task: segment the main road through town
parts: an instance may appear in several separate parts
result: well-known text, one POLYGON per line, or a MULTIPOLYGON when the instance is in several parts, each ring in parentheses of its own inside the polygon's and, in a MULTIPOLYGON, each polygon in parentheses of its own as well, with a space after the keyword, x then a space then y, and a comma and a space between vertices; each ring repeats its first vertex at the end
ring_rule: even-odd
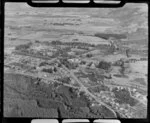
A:
POLYGON ((69 69, 67 68, 63 65, 62 64, 63 67, 70 75, 77 83, 78 81, 78 83, 80 86, 80 90, 85 92, 85 93, 91 97, 97 102, 101 104, 107 108, 113 113, 115 117, 117 117, 116 112, 108 105, 103 102, 94 95, 87 90, 87 89, 82 83, 75 75, 71 70, 67 70, 69 69))

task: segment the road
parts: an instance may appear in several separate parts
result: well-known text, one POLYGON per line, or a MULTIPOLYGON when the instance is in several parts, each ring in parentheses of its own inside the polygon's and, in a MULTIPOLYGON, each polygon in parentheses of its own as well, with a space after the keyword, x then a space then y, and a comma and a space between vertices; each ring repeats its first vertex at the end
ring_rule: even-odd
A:
POLYGON ((80 86, 80 90, 85 92, 85 93, 91 97, 97 102, 101 104, 107 108, 111 111, 113 112, 111 113, 113 113, 115 117, 117 117, 116 112, 108 105, 103 102, 94 95, 88 91, 88 90, 82 83, 75 75, 71 70, 67 70, 69 69, 67 68, 63 65, 62 66, 70 75, 77 83, 78 81, 78 83, 80 86))
POLYGON ((37 58, 47 60, 51 60, 51 58, 49 57, 44 56, 40 55, 33 54, 29 53, 25 53, 20 51, 13 51, 15 52, 11 52, 14 54, 24 56, 29 56, 35 58, 37 58))
POLYGON ((108 84, 106 85, 115 85, 124 87, 133 88, 137 88, 144 91, 147 91, 147 87, 145 86, 143 86, 137 83, 132 83, 126 80, 127 81, 125 81, 121 79, 117 79, 113 77, 112 79, 108 81, 108 80, 104 82, 108 84))
MULTIPOLYGON (((82 84, 81 80, 80 80, 75 76, 74 72, 70 70, 63 65, 61 66, 66 70, 68 75, 70 75, 70 77, 71 77, 81 86, 79 87, 77 87, 67 84, 64 83, 63 85, 73 88, 79 89, 80 88, 80 90, 84 92, 91 97, 97 102, 101 104, 107 108, 113 113, 116 118, 117 118, 117 115, 113 108, 111 107, 105 103, 97 97, 90 92, 88 91, 87 87, 86 87, 82 84)), ((31 73, 23 72, 17 71, 19 72, 14 72, 17 74, 21 74, 27 76, 32 76, 30 77, 45 79, 45 80, 57 82, 57 83, 61 84, 63 83, 56 80, 46 77, 44 77, 40 75, 36 75, 31 73)), ((58 60, 58 56, 57 58, 50 59, 50 58, 39 57, 31 55, 28 56, 39 58, 44 59, 50 60, 49 61, 50 63, 54 63, 53 62, 58 60)), ((24 54, 19 54, 22 55, 26 55, 24 54)), ((76 58, 79 57, 78 55, 76 58)))
POLYGON ((61 84, 65 86, 70 87, 75 89, 79 89, 79 87, 76 87, 69 84, 63 83, 59 81, 46 77, 44 77, 38 74, 37 75, 30 73, 26 73, 18 71, 14 71, 16 72, 12 71, 14 72, 8 71, 6 72, 5 70, 5 74, 8 73, 17 74, 31 77, 36 78, 45 79, 43 80, 51 81, 61 84))
MULTIPOLYGON (((116 112, 108 105, 103 102, 90 92, 88 91, 87 87, 85 87, 82 83, 75 75, 71 70, 68 70, 68 68, 66 68, 63 64, 63 68, 68 71, 66 72, 71 75, 69 76, 72 77, 80 86, 81 87, 77 87, 67 84, 64 83, 63 85, 66 86, 76 89, 77 89, 81 88, 79 89, 84 92, 91 97, 97 102, 101 104, 107 108, 113 113, 115 117, 117 117, 116 112)), ((10 73, 17 74, 21 75, 28 76, 35 78, 39 78, 49 81, 58 82, 56 83, 62 84, 62 82, 56 80, 46 77, 44 77, 38 74, 35 75, 35 74, 24 72, 26 73, 18 71, 13 72, 15 71, 11 72, 13 71, 5 71, 5 73, 10 73)))

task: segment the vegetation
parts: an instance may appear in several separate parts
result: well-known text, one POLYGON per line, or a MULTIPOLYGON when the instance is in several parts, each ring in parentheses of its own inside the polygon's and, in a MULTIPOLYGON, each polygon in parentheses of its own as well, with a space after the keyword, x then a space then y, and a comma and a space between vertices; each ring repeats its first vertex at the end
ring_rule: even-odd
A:
POLYGON ((65 66, 69 69, 76 69, 78 65, 74 63, 69 62, 66 58, 62 58, 64 59, 60 59, 61 64, 63 64, 65 66))
POLYGON ((5 84, 8 84, 9 85, 20 92, 26 92, 29 85, 29 81, 30 82, 32 83, 33 81, 33 83, 37 80, 30 77, 25 76, 16 74, 5 74, 4 77, 5 84))
POLYGON ((91 58, 92 56, 92 54, 87 54, 86 57, 91 58))
POLYGON ((146 84, 145 80, 143 79, 145 78, 136 78, 132 81, 138 83, 145 86, 146 84))
POLYGON ((50 117, 57 118, 58 117, 57 110, 53 108, 46 109, 44 108, 40 108, 37 106, 33 105, 29 103, 27 104, 21 105, 23 106, 19 108, 21 109, 17 112, 20 112, 22 116, 27 117, 50 117))
POLYGON ((80 94, 80 96, 76 96, 79 94, 77 94, 77 90, 75 90, 75 89, 64 86, 62 86, 56 91, 59 93, 63 96, 63 102, 67 102, 65 103, 69 106, 78 107, 85 107, 89 105, 89 101, 85 95, 84 94, 80 94))
POLYGON ((104 69, 105 70, 109 70, 111 67, 111 63, 109 62, 104 61, 100 61, 98 65, 97 64, 97 68, 104 69))
POLYGON ((87 43, 79 42, 75 41, 71 42, 63 42, 56 40, 57 41, 52 41, 51 44, 54 45, 65 45, 73 48, 74 47, 75 48, 76 47, 80 49, 83 49, 88 50, 90 46, 91 47, 95 47, 95 45, 87 43))
POLYGON ((97 86, 93 88, 89 88, 89 91, 96 92, 96 93, 100 93, 102 91, 109 91, 109 87, 108 87, 104 85, 100 85, 102 86, 97 86))
POLYGON ((63 83, 69 84, 71 80, 70 77, 65 77, 61 78, 58 78, 57 80, 62 82, 63 83))
POLYGON ((115 94, 116 100, 117 102, 121 104, 130 104, 128 105, 133 106, 137 104, 137 100, 136 100, 130 96, 130 94, 128 90, 127 89, 123 89, 119 90, 116 88, 115 88, 111 91, 115 94))
POLYGON ((37 104, 39 107, 49 109, 49 108, 52 109, 50 108, 56 109, 64 105, 60 102, 48 99, 37 99, 36 102, 37 100, 37 104))
POLYGON ((127 38, 126 34, 110 34, 100 33, 96 33, 95 36, 98 37, 105 39, 107 39, 107 40, 111 37, 113 37, 117 39, 123 39, 127 38))
POLYGON ((49 63, 45 62, 41 62, 39 65, 39 67, 49 65, 49 63))
POLYGON ((54 45, 60 45, 64 44, 60 41, 56 40, 57 41, 52 41, 51 44, 54 45))
POLYGON ((115 118, 114 114, 108 109, 106 107, 102 106, 92 106, 91 108, 90 106, 90 111, 94 114, 99 116, 100 117, 111 118, 115 118))
POLYGON ((32 44, 33 43, 29 43, 25 44, 22 44, 15 47, 15 50, 25 50, 29 49, 32 44))
POLYGON ((43 67, 42 71, 48 73, 53 73, 53 69, 51 68, 48 69, 44 68, 43 67))

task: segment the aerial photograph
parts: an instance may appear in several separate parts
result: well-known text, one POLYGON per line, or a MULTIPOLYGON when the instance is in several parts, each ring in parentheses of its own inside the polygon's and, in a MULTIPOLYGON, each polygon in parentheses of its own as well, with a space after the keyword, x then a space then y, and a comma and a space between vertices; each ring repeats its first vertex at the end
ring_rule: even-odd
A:
POLYGON ((26 3, 13 3, 5 3, 4 54, 4 84, 3 113, 4 117, 25 117, 46 118, 100 118, 104 119, 111 118, 147 118, 148 73, 148 8, 147 4, 139 3, 128 3, 120 8, 74 8, 54 7, 50 8, 38 7, 40 8, 30 6, 26 3))

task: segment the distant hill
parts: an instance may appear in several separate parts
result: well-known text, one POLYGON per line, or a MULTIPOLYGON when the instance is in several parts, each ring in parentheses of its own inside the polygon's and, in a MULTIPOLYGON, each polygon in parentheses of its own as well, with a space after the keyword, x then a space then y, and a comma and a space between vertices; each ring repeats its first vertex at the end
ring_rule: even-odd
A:
POLYGON ((147 8, 146 4, 128 4, 126 5, 122 8, 121 7, 118 11, 118 9, 113 9, 108 13, 108 17, 114 18, 116 20, 120 22, 119 26, 121 27, 122 31, 123 31, 130 34, 131 36, 133 32, 133 35, 136 37, 137 36, 142 38, 146 36, 148 31, 148 6, 147 8))
POLYGON ((123 7, 119 8, 79 8, 37 8, 31 7, 26 4, 16 3, 6 3, 6 12, 11 12, 9 13, 15 12, 19 12, 26 13, 26 15, 33 16, 31 15, 33 14, 29 15, 29 13, 36 13, 39 15, 42 15, 42 17, 49 15, 57 15, 74 16, 78 15, 79 16, 82 18, 101 18, 114 19, 117 23, 117 25, 111 29, 108 29, 107 32, 111 34, 112 33, 126 33, 130 38, 132 34, 133 33, 135 37, 137 36, 141 38, 143 38, 147 36, 148 30, 148 6, 145 4, 137 4, 139 3, 132 4, 134 3, 127 4, 123 7))

